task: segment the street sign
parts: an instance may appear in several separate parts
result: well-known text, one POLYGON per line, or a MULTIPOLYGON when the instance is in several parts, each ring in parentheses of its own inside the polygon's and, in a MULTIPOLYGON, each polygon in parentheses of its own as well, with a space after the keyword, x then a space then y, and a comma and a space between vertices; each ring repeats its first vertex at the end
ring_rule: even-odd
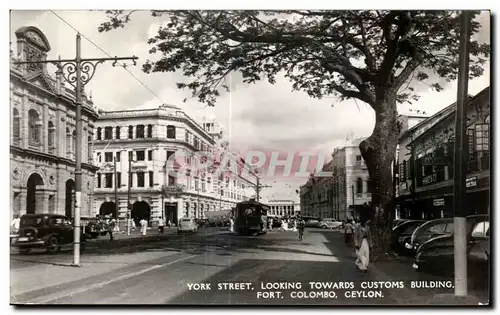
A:
POLYGON ((445 205, 445 201, 444 198, 440 198, 438 199, 434 199, 433 202, 433 206, 437 207, 439 206, 443 206, 445 205))
POLYGON ((477 178, 475 177, 468 177, 470 178, 466 178, 466 188, 476 187, 477 185, 477 178))
POLYGON ((184 190, 184 185, 176 184, 178 185, 173 185, 163 186, 162 189, 163 193, 168 195, 171 194, 178 194, 183 192, 184 190))
POLYGON ((451 165, 451 161, 449 157, 445 156, 440 157, 432 156, 427 156, 423 158, 422 157, 421 163, 422 165, 427 166, 431 165, 432 166, 446 166, 451 165))

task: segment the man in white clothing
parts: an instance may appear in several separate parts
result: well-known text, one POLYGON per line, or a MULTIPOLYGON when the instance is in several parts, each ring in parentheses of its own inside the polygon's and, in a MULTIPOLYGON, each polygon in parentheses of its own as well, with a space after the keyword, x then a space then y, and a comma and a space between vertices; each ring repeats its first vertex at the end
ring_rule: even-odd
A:
POLYGON ((144 219, 141 219, 140 224, 141 228, 141 232, 143 236, 145 236, 147 231, 148 222, 144 219))

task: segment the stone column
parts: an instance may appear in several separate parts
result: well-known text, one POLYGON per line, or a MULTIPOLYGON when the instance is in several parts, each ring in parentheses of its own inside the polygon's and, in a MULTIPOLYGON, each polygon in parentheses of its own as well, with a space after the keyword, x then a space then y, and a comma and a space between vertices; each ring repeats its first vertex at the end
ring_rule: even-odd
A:
POLYGON ((153 228, 156 228, 158 225, 158 220, 162 215, 161 210, 162 212, 161 201, 161 196, 157 196, 151 199, 151 223, 153 228))
MULTIPOLYGON (((177 216, 178 220, 184 216, 185 207, 184 202, 185 201, 181 198, 178 198, 177 201, 177 216)), ((176 224, 179 222, 175 222, 176 224)))
POLYGON ((127 198, 122 198, 118 197, 118 217, 122 218, 123 219, 119 220, 120 227, 120 231, 124 231, 125 232, 127 231, 127 227, 126 222, 127 224, 126 218, 127 220, 128 216, 127 198))
POLYGON ((19 214, 22 215, 26 214, 27 204, 27 189, 26 187, 22 187, 21 190, 19 198, 20 198, 20 209, 19 214))

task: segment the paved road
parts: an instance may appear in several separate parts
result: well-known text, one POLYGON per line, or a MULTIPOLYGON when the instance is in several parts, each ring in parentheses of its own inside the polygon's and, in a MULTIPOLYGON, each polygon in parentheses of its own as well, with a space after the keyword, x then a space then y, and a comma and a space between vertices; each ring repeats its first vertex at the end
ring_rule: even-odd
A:
MULTIPOLYGON (((133 252, 150 253, 152 259, 138 263, 131 263, 106 273, 64 283, 50 287, 21 293, 14 297, 17 302, 57 304, 224 304, 334 304, 338 305, 381 304, 423 304, 421 297, 429 296, 429 289, 413 290, 408 289, 411 280, 447 280, 441 278, 413 272, 409 266, 394 278, 390 269, 372 268, 367 274, 357 271, 353 263, 352 251, 344 245, 338 231, 309 230, 304 241, 299 243, 294 232, 273 232, 257 237, 243 237, 230 234, 184 236, 128 246, 89 249, 93 256, 105 252, 109 256, 133 252), (404 289, 376 289, 374 281, 393 281, 394 286, 400 285, 399 280, 404 280, 404 289), (361 290, 361 283, 370 281, 372 289, 361 290), (338 287, 324 288, 333 285, 338 287)), ((452 289, 440 289, 439 292, 453 292, 452 289)), ((18 268, 21 262, 17 261, 12 268, 18 268)))

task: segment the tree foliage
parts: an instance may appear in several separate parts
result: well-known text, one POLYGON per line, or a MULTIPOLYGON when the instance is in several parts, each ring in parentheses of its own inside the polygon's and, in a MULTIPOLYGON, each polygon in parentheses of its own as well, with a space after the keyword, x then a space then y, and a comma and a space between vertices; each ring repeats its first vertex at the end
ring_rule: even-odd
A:
MULTIPOLYGON (((316 99, 333 94, 343 99, 355 98, 364 101, 377 110, 378 91, 388 88, 397 90, 397 102, 410 102, 418 97, 412 87, 400 89, 411 78, 425 82, 437 91, 443 90, 437 81, 438 76, 452 81, 457 78, 459 49, 459 13, 451 11, 334 11, 291 10, 287 11, 152 11, 152 16, 167 20, 158 30, 157 35, 149 39, 151 59, 143 65, 144 72, 181 72, 190 80, 177 83, 178 88, 191 90, 200 101, 213 105, 223 89, 228 90, 223 79, 234 70, 240 72, 245 83, 252 83, 265 79, 272 84, 276 82, 276 76, 283 72, 292 83, 294 89, 304 91, 316 99)), ((470 77, 477 77, 483 73, 483 66, 489 56, 490 46, 473 40, 471 46, 470 77)), ((132 12, 116 11, 106 11, 108 19, 98 27, 101 32, 123 27, 130 21, 132 12)), ((471 35, 479 31, 480 24, 473 20, 470 24, 471 35)))

